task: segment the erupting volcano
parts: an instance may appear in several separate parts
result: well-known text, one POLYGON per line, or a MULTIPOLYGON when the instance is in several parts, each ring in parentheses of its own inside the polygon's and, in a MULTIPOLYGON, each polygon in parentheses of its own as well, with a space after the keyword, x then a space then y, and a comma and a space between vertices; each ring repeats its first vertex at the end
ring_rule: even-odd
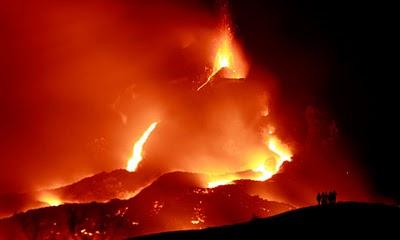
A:
MULTIPOLYGON (((21 113, 10 107, 8 116, 12 116, 6 146, 15 144, 13 153, 3 154, 19 174, 1 176, 0 184, 11 188, 0 192, 0 230, 0 239, 119 239, 175 230, 197 229, 234 224, 271 216, 298 208, 315 204, 316 196, 320 205, 336 206, 336 192, 340 201, 369 201, 377 199, 370 191, 368 182, 358 164, 347 134, 342 134, 343 122, 331 111, 329 103, 319 104, 319 99, 326 89, 321 79, 331 79, 331 61, 319 62, 319 57, 327 55, 329 51, 308 53, 310 44, 298 45, 299 37, 294 40, 281 32, 297 27, 286 23, 285 17, 269 21, 262 13, 256 21, 246 18, 251 11, 230 11, 228 2, 211 7, 203 3, 183 3, 165 4, 161 1, 153 4, 102 1, 99 5, 73 3, 69 6, 38 4, 43 8, 25 17, 31 11, 29 5, 22 15, 18 10, 9 15, 21 16, 21 22, 13 27, 22 31, 21 36, 12 31, 7 35, 33 40, 26 42, 6 41, 12 52, 27 52, 26 56, 8 57, 11 71, 22 79, 33 79, 35 83, 10 84, 10 102, 20 105, 21 113), (32 159, 21 165, 16 164, 18 159, 32 159), (268 22, 262 29, 257 23, 268 22), (16 184, 9 187, 2 182, 16 184), (37 12, 44 13, 38 19, 37 12)), ((270 11, 271 19, 278 18, 270 11)))
POLYGON ((221 70, 225 70, 222 74, 224 78, 237 79, 241 79, 246 77, 247 73, 247 64, 241 52, 241 49, 235 41, 231 26, 230 25, 230 21, 227 15, 224 15, 221 28, 218 35, 219 35, 216 40, 216 51, 212 68, 211 74, 207 78, 205 82, 196 89, 199 91, 209 83, 221 70))

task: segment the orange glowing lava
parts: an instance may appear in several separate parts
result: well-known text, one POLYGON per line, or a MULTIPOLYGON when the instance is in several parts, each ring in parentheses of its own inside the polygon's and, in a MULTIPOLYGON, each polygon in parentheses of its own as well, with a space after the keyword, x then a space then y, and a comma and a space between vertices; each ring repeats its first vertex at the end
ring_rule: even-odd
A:
POLYGON ((226 68, 229 72, 224 74, 226 75, 222 77, 235 79, 244 78, 246 74, 247 67, 242 55, 241 55, 239 47, 235 44, 232 32, 230 26, 227 24, 225 24, 217 42, 217 49, 214 60, 213 64, 213 68, 211 73, 207 79, 201 86, 197 88, 197 91, 201 90, 205 86, 206 86, 221 69, 226 68))
POLYGON ((127 167, 127 171, 132 172, 136 171, 138 165, 142 159, 143 157, 143 147, 150 135, 154 130, 159 122, 153 122, 146 130, 141 136, 138 141, 136 141, 133 147, 133 152, 132 156, 128 161, 127 167))
POLYGON ((266 160, 256 168, 252 170, 255 172, 261 173, 261 176, 260 176, 252 180, 263 181, 264 181, 270 178, 276 173, 277 173, 282 165, 285 161, 291 161, 292 153, 288 146, 282 143, 277 137, 273 136, 271 136, 267 142, 268 148, 274 155, 272 158, 266 160))
POLYGON ((223 34, 221 42, 216 54, 213 67, 213 71, 209 77, 210 78, 214 75, 221 69, 225 67, 227 68, 232 67, 233 58, 232 41, 232 37, 230 32, 226 30, 223 34))
POLYGON ((49 206, 57 206, 63 204, 63 201, 58 197, 52 194, 48 193, 42 193, 37 197, 38 201, 45 203, 49 206))
POLYGON ((214 188, 218 186, 231 184, 232 183, 236 180, 240 179, 241 178, 230 177, 226 179, 215 180, 208 182, 207 187, 210 188, 214 188))
POLYGON ((282 165, 286 161, 291 161, 292 153, 290 149, 287 145, 282 143, 276 136, 269 136, 265 144, 267 145, 268 151, 258 154, 250 160, 249 166, 255 166, 251 169, 251 173, 244 176, 240 174, 228 174, 220 176, 214 177, 207 183, 207 188, 212 188, 223 185, 232 184, 235 182, 233 181, 244 179, 258 181, 263 181, 267 180, 277 173, 282 165))

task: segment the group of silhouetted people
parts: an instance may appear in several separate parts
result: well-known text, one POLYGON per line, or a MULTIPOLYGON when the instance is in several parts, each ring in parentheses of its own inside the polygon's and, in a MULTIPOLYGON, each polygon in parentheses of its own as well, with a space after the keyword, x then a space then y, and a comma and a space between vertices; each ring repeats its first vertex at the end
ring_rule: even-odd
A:
POLYGON ((318 193, 317 195, 317 199, 318 205, 319 205, 336 204, 336 198, 337 194, 336 191, 332 191, 330 192, 326 192, 318 193))

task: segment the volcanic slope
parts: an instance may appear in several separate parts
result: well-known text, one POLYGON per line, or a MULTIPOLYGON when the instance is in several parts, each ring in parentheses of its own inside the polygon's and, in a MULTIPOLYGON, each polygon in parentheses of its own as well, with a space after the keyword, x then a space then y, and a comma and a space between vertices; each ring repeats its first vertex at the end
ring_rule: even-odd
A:
POLYGON ((310 239, 321 239, 324 234, 330 237, 336 236, 342 239, 344 236, 357 235, 359 240, 361 236, 366 236, 370 234, 379 234, 380 237, 389 237, 398 236, 400 213, 400 207, 378 204, 363 203, 351 202, 342 202, 334 205, 322 206, 313 206, 294 210, 267 218, 255 218, 249 222, 240 224, 209 228, 201 230, 194 230, 170 232, 163 233, 134 238, 131 240, 210 240, 233 239, 266 239, 267 237, 277 236, 282 237, 295 235, 297 239, 310 239))
POLYGON ((293 207, 287 204, 262 199, 257 196, 252 196, 236 187, 226 186, 211 189, 199 187, 199 182, 203 176, 199 174, 183 172, 173 172, 165 174, 152 183, 133 198, 126 200, 114 200, 104 203, 66 204, 55 207, 49 207, 38 209, 15 215, 11 218, 0 220, 0 239, 43 239, 76 238, 95 237, 101 239, 120 239, 154 233, 169 231, 189 229, 201 229, 209 227, 245 222, 255 217, 267 217, 291 210, 293 207))

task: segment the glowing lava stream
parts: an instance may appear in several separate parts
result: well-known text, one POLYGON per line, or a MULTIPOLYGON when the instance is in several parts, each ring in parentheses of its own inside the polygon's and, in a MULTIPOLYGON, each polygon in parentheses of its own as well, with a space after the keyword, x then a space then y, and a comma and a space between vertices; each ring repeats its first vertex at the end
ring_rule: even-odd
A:
MULTIPOLYGON (((272 152, 273 156, 273 162, 266 162, 269 160, 265 160, 255 168, 250 171, 255 172, 256 176, 247 177, 243 177, 239 175, 234 174, 226 176, 221 177, 220 179, 209 181, 207 185, 209 189, 212 188, 223 185, 232 184, 235 180, 245 179, 259 181, 264 181, 270 178, 279 171, 280 168, 285 161, 291 161, 292 153, 288 147, 280 142, 278 138, 272 135, 267 142, 268 149, 272 152)), ((263 160, 267 158, 267 156, 262 156, 263 160)))
POLYGON ((153 122, 146 130, 141 136, 138 141, 136 141, 133 147, 133 152, 132 156, 128 161, 126 170, 130 172, 135 172, 138 166, 138 165, 142 159, 143 147, 150 135, 154 130, 159 122, 153 122))

